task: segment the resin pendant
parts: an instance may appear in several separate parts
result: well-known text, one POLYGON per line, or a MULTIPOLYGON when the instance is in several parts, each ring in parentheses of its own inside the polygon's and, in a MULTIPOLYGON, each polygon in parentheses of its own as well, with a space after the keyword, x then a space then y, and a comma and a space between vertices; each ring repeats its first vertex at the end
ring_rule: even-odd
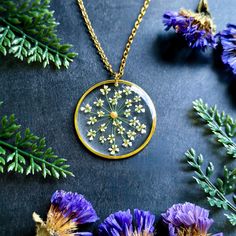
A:
POLYGON ((156 112, 153 102, 145 91, 137 85, 127 81, 120 80, 117 86, 113 80, 106 80, 95 85, 85 92, 79 101, 76 108, 74 119, 75 128, 79 138, 86 147, 88 149, 95 154, 102 157, 112 159, 120 159, 129 157, 141 151, 149 142, 155 130, 156 124, 156 112))

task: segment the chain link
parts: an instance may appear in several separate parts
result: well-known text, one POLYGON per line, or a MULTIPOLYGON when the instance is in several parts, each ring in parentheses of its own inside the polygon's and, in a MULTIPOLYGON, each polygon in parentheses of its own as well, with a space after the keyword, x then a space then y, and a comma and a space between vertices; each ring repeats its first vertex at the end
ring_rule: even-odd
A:
POLYGON ((121 61, 118 73, 114 71, 112 65, 110 64, 108 59, 97 37, 90 21, 86 10, 84 5, 83 0, 78 0, 78 4, 80 8, 83 17, 91 38, 100 56, 103 63, 104 63, 105 67, 111 74, 114 78, 116 82, 117 83, 120 78, 124 75, 124 72, 126 64, 130 49, 138 29, 147 10, 149 6, 151 0, 144 0, 144 3, 141 9, 137 19, 135 22, 134 26, 126 44, 125 50, 124 50, 121 61))

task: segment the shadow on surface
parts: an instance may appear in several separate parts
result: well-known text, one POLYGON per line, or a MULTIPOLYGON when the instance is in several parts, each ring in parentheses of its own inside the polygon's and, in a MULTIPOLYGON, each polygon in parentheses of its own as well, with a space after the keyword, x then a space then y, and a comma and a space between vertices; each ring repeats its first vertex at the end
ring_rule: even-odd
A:
POLYGON ((182 65, 198 65, 209 64, 210 61, 211 63, 211 51, 207 51, 203 53, 203 52, 197 49, 193 49, 189 47, 185 39, 179 35, 175 33, 170 33, 166 32, 165 34, 159 34, 154 43, 154 47, 153 51, 158 58, 156 58, 164 63, 182 65))
POLYGON ((218 76, 220 81, 228 84, 226 94, 227 97, 228 95, 231 100, 232 105, 236 108, 236 75, 232 73, 232 70, 228 67, 223 64, 221 57, 222 52, 222 48, 219 46, 215 51, 214 49, 213 58, 213 63, 212 67, 215 72, 216 72, 218 76))

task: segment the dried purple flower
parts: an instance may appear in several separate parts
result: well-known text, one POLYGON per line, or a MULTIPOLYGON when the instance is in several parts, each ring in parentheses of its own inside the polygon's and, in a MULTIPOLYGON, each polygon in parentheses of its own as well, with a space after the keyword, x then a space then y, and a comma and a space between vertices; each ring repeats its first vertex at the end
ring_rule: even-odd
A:
MULTIPOLYGON (((168 223, 169 232, 170 236, 209 236, 208 231, 214 221, 213 220, 209 218, 209 211, 202 208, 191 203, 185 202, 187 203, 181 204, 177 204, 168 209, 166 213, 162 214, 163 220, 167 225, 168 223)), ((212 236, 223 236, 223 233, 213 234, 212 236)))
POLYGON ((236 74, 236 25, 230 24, 228 24, 226 29, 222 31, 219 35, 223 49, 222 58, 223 63, 227 65, 232 68, 233 73, 236 74))
POLYGON ((86 232, 77 232, 77 226, 82 224, 94 222, 98 219, 97 215, 90 202, 85 199, 84 196, 77 193, 67 192, 60 190, 61 191, 56 191, 53 195, 51 199, 51 205, 47 217, 47 221, 45 222, 35 213, 33 213, 33 218, 36 223, 37 229, 37 236, 55 236, 53 235, 62 236, 73 236, 77 235, 89 236, 93 234, 86 232))
POLYGON ((217 44, 215 36, 214 36, 216 28, 213 23, 212 19, 208 10, 208 4, 206 0, 200 0, 198 8, 198 12, 196 13, 190 10, 182 9, 178 12, 170 11, 166 12, 163 16, 163 22, 166 27, 165 30, 169 30, 171 27, 179 34, 183 36, 188 43, 191 48, 198 48, 204 50, 208 47, 215 48, 217 44))
POLYGON ((132 215, 129 209, 126 211, 120 211, 110 215, 104 221, 99 227, 99 235, 104 236, 132 236, 130 235, 137 236, 153 236, 155 216, 150 213, 149 211, 145 211, 136 209, 134 211, 134 221, 132 215))

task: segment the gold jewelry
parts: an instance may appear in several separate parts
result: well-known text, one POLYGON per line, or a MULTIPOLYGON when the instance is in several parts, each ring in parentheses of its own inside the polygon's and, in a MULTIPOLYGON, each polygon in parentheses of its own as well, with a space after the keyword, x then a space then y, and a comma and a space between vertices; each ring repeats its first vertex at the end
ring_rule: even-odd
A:
POLYGON ((125 81, 121 79, 124 74, 126 63, 130 49, 138 29, 145 14, 150 4, 150 0, 145 0, 128 40, 123 54, 118 72, 114 71, 95 33, 82 0, 78 0, 78 4, 92 40, 105 67, 110 73, 114 80, 106 80, 95 85, 85 92, 77 104, 74 120, 75 126, 78 136, 84 145, 92 152, 102 157, 112 159, 119 159, 128 157, 137 153, 147 145, 151 138, 155 130, 156 124, 156 113, 155 108, 149 96, 138 86, 130 82, 125 81), (111 128, 110 133, 106 130, 111 128), (84 126, 88 128, 85 132, 84 126), (88 119, 86 120, 86 115, 88 119))

